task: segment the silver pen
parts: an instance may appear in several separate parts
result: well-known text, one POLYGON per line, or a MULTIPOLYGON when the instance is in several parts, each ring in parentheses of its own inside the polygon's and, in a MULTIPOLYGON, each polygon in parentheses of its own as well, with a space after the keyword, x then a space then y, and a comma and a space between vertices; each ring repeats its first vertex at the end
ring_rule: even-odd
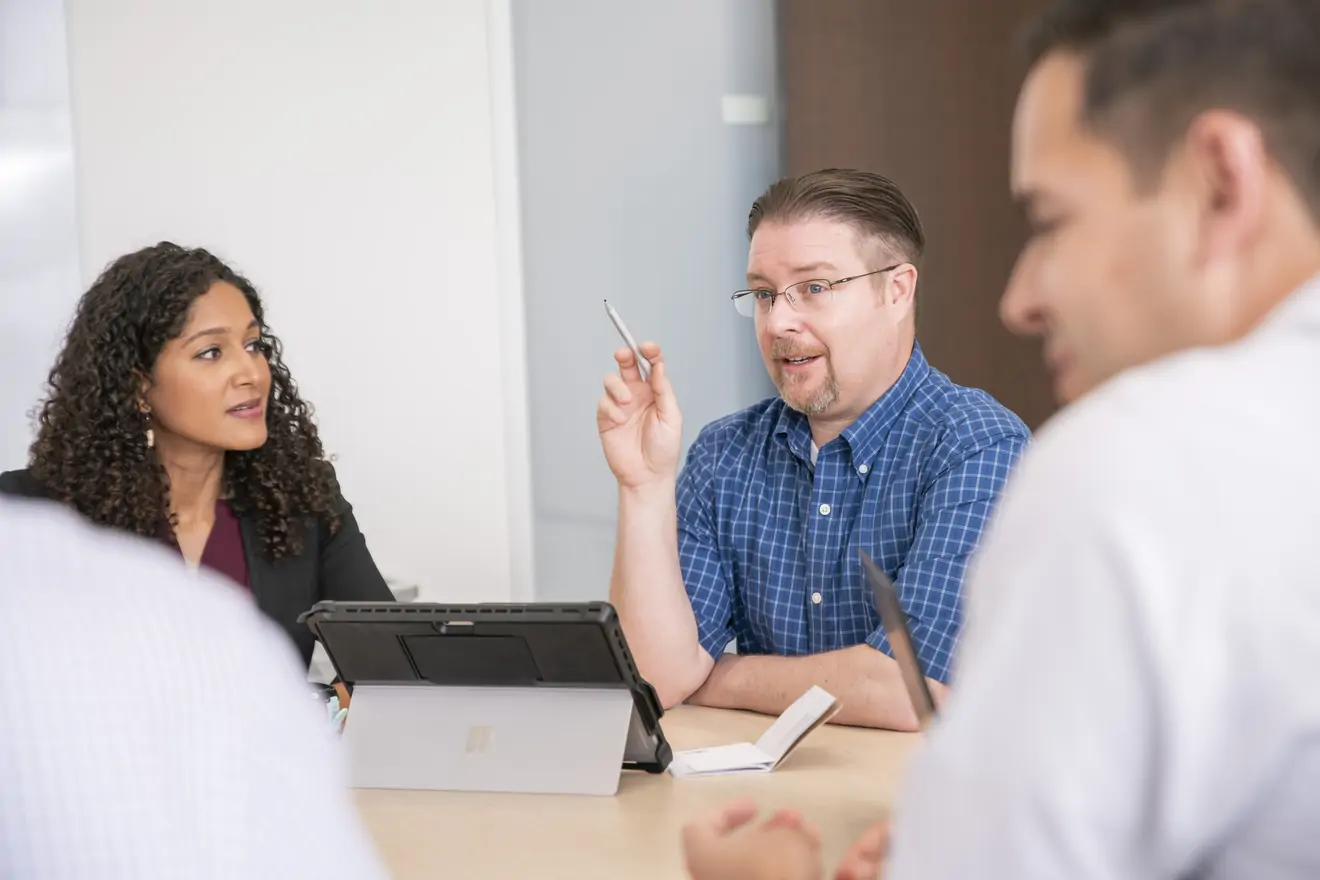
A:
POLYGON ((610 319, 625 343, 633 353, 636 359, 641 377, 644 381, 648 381, 651 367, 650 363, 642 354, 637 344, 614 308, 609 304, 608 300, 604 300, 605 308, 610 319))

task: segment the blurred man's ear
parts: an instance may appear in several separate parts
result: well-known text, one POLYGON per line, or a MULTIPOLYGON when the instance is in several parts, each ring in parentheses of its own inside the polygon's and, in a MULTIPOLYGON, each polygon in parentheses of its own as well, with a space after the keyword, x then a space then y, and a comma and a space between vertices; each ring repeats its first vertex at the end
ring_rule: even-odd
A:
POLYGON ((1257 124, 1244 116, 1228 111, 1217 110, 1204 113, 1194 120, 1172 161, 1183 165, 1195 190, 1193 196, 1198 217, 1197 258, 1204 266, 1237 252, 1254 236, 1263 220, 1265 193, 1271 162, 1262 132, 1257 124))

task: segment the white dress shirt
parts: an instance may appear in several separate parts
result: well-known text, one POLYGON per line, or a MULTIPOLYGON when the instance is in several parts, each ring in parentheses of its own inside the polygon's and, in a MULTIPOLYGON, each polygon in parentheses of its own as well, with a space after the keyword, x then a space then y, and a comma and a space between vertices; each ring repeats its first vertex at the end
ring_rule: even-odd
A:
POLYGON ((1009 485, 969 576, 967 625, 951 698, 908 774, 896 811, 889 880, 1176 878, 1271 880, 1320 877, 1320 282, 1290 296, 1249 338, 1228 347, 1186 353, 1121 376, 1069 409, 1042 431, 1009 485))
POLYGON ((261 616, 249 597, 216 578, 189 576, 177 559, 155 545, 91 527, 47 503, 0 501, 0 877, 33 880, 71 878, 375 878, 385 876, 355 814, 324 708, 309 697, 288 639, 261 616))

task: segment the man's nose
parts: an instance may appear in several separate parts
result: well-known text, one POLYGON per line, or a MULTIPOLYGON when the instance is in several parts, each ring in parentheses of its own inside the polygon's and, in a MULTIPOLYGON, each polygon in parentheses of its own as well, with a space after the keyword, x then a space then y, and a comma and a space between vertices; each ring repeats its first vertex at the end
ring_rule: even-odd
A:
POLYGON ((999 306, 1000 318, 1005 327, 1015 334, 1027 336, 1041 335, 1045 328, 1044 312, 1039 294, 1039 285, 1026 254, 1019 257, 1007 284, 999 306))
POLYGON ((786 294, 780 294, 775 297, 769 313, 765 319, 765 325, 768 332, 775 336, 798 331, 802 328, 802 320, 799 312, 786 294))

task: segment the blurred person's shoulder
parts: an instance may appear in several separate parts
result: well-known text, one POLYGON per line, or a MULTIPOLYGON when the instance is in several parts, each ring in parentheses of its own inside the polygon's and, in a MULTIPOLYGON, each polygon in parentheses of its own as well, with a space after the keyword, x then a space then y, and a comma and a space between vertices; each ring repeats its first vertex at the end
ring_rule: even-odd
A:
POLYGON ((348 796, 337 748, 323 726, 323 710, 309 699, 293 647, 244 592, 217 576, 188 572, 178 555, 153 542, 89 524, 60 505, 0 498, 0 729, 6 734, 0 753, 0 778, 6 779, 5 803, 0 805, 0 876, 37 876, 29 866, 44 865, 44 876, 115 876, 384 877, 348 796), (307 845, 320 833, 337 843, 330 848, 307 845), (3 822, 6 807, 23 822, 3 822))
POLYGON ((1078 452, 1086 456, 1087 468, 1116 493, 1151 494, 1149 488, 1162 486, 1198 490, 1217 483, 1228 497, 1267 491, 1283 482, 1295 488, 1320 485, 1320 460, 1313 454, 1314 437, 1320 429, 1320 396, 1314 393, 1315 376, 1320 376, 1320 285, 1308 285, 1280 306, 1255 331, 1229 345, 1191 349, 1125 372, 1070 407, 1036 433, 1041 459, 1054 460, 1072 472, 1078 452), (1245 480, 1225 479, 1235 473, 1252 476, 1245 480))
POLYGON ((94 571, 120 595, 140 594, 148 595, 183 577, 183 570, 156 544, 91 524, 68 509, 32 498, 0 496, 0 551, 10 575, 0 585, 0 595, 6 601, 43 592, 35 588, 58 584, 65 596, 105 596, 105 591, 80 579, 65 582, 71 575, 94 571), (129 572, 133 577, 120 577, 129 572))
POLYGON ((116 643, 123 653, 198 655, 217 650, 239 657, 261 656, 269 660, 272 653, 288 653, 247 595, 208 573, 190 574, 176 553, 156 542, 92 524, 63 506, 44 501, 0 496, 0 562, 5 574, 0 580, 0 629, 10 630, 15 641, 26 641, 36 630, 59 631, 65 637, 116 643), (151 633, 148 643, 134 643, 127 633, 151 633))
MULTIPOLYGON (((1187 351, 1126 372, 1062 411, 1041 429, 1013 475, 970 575, 962 655, 969 670, 1003 644, 1028 654, 1044 619, 1070 650, 1077 691, 1093 695, 1096 730, 1113 717, 1106 693, 1145 693, 1152 717, 1123 716, 1131 730, 1146 722, 1159 730, 1161 789, 1174 794, 1164 804, 1180 806, 1179 822, 1204 821, 1186 805, 1214 804, 1216 827, 1235 829, 1220 851, 1246 866, 1265 840, 1276 846, 1309 843, 1305 830, 1313 819, 1320 764, 1314 744, 1320 729, 1320 692, 1302 671, 1320 666, 1320 541, 1320 465, 1313 440, 1320 431, 1320 288, 1301 289, 1247 336, 1232 344, 1187 351), (1224 755, 1237 756, 1227 772, 1224 755)), ((1160 818, 1146 824, 1171 828, 1160 818)))
MULTIPOLYGON (((1130 586, 1141 616, 1163 628, 1178 630, 1190 607, 1197 607, 1200 621, 1233 620, 1240 635, 1267 651, 1301 651, 1303 640, 1288 638, 1284 631, 1294 624, 1320 625, 1320 593, 1312 586, 1320 558, 1320 504, 1320 463, 1313 440, 1320 432, 1320 396, 1314 392, 1314 377, 1320 376, 1320 288, 1302 290, 1253 332, 1232 345, 1193 349, 1125 372, 1067 408, 1040 429, 1005 491, 996 543, 1008 553, 995 555, 1003 566, 1031 551, 1032 542, 1081 542, 1097 551, 1130 586), (1278 610, 1289 606, 1297 611, 1284 626, 1278 610)), ((1313 642, 1320 663, 1320 640, 1313 642)))

